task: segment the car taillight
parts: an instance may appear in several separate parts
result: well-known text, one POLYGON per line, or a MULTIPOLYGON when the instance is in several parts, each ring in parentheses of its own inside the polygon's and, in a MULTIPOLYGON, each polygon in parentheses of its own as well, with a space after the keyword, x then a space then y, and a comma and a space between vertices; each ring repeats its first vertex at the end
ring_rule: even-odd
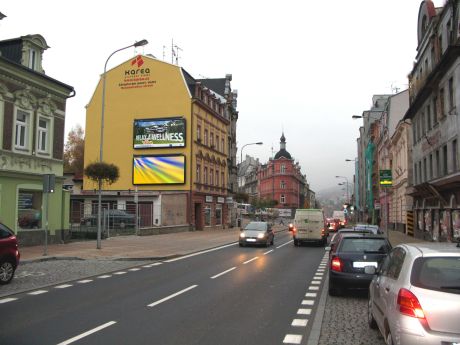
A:
POLYGON ((397 304, 399 305, 399 309, 401 313, 409 316, 418 318, 425 319, 425 315, 423 310, 416 296, 410 291, 404 288, 401 288, 398 293, 397 304))
POLYGON ((331 262, 331 270, 339 272, 343 271, 342 270, 342 266, 343 264, 339 257, 334 257, 331 262))
POLYGON ((325 231, 323 228, 321 231, 321 235, 324 236, 325 235, 325 231))

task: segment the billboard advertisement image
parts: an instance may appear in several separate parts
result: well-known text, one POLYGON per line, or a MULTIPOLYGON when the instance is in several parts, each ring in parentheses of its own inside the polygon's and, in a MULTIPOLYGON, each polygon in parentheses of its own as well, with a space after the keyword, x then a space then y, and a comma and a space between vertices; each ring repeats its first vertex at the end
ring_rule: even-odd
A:
POLYGON ((155 148, 176 147, 185 147, 185 119, 178 117, 173 118, 149 119, 138 119, 134 120, 134 124, 133 145, 135 149, 155 148))
POLYGON ((133 185, 139 185, 172 184, 185 184, 185 155, 150 155, 148 156, 133 156, 133 185))

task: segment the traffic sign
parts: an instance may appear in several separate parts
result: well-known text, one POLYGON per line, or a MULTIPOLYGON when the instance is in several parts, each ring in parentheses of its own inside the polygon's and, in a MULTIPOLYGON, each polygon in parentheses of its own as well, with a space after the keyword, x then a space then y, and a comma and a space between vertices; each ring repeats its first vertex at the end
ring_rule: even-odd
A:
POLYGON ((382 186, 392 186, 392 171, 390 170, 380 170, 379 173, 380 176, 379 183, 382 186))

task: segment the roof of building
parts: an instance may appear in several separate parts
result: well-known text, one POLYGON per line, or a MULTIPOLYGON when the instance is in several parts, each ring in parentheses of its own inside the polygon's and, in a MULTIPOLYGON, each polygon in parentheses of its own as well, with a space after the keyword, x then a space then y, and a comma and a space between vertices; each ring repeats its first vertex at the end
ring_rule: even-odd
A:
POLYGON ((215 78, 213 79, 198 79, 196 80, 202 83, 202 85, 203 85, 212 90, 216 93, 222 96, 226 95, 225 94, 225 90, 226 78, 215 78))
POLYGON ((282 135, 280 139, 280 149, 276 154, 274 158, 275 159, 285 158, 288 159, 292 159, 291 155, 290 154, 285 148, 286 139, 285 138, 284 133, 282 133, 282 135))

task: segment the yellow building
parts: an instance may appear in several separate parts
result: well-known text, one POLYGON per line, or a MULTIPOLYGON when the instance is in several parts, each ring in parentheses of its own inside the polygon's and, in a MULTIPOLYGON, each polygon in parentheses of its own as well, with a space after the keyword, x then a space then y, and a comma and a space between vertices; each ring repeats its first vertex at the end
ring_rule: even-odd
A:
MULTIPOLYGON (((227 194, 227 129, 230 124, 227 114, 228 95, 221 95, 206 85, 225 85, 226 79, 214 79, 196 80, 180 67, 148 56, 140 55, 106 72, 106 86, 102 154, 104 162, 116 164, 120 171, 120 179, 111 185, 104 185, 103 198, 107 208, 125 209, 129 214, 130 208, 137 206, 141 213, 141 227, 170 226, 201 229, 205 226, 223 226, 227 223, 225 198, 227 194)), ((85 167, 90 163, 99 161, 101 141, 102 88, 103 81, 102 76, 87 107, 85 147, 85 167)), ((83 185, 86 212, 94 213, 90 206, 95 204, 97 184, 85 177, 83 185)))

